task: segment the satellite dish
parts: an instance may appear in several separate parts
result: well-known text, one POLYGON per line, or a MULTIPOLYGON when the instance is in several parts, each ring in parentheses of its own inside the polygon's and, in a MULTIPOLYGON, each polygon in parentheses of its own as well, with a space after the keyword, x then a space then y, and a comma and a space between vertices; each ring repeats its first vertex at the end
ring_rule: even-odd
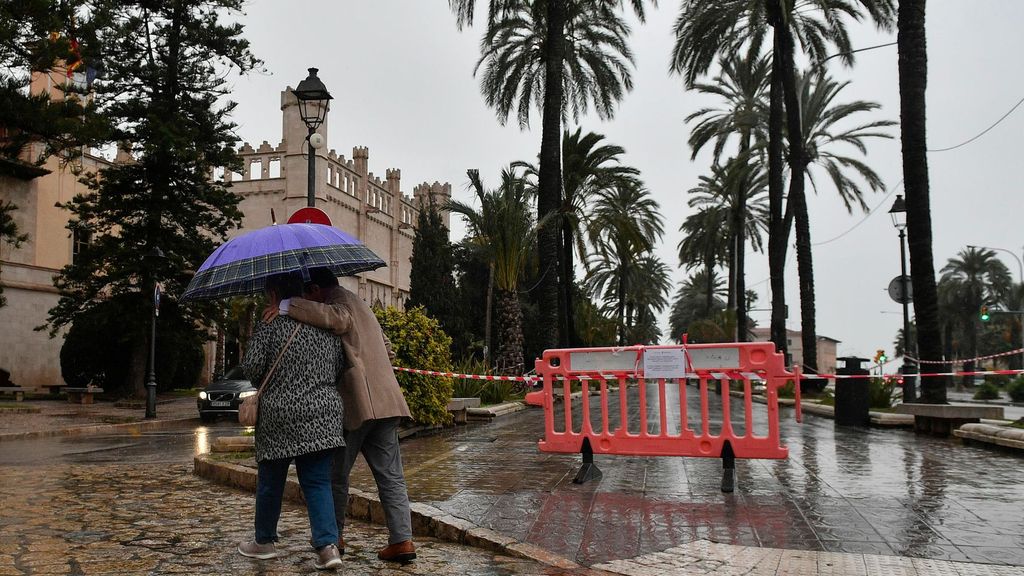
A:
POLYGON ((318 150, 324 146, 324 137, 318 133, 314 133, 309 136, 309 143, 312 148, 318 150))

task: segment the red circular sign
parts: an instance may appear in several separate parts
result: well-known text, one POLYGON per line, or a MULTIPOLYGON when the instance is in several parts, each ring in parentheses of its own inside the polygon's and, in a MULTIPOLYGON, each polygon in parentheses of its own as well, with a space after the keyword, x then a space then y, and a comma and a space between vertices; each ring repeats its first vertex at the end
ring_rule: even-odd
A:
POLYGON ((305 207, 298 210, 291 215, 287 221, 288 224, 297 223, 306 223, 321 224, 331 226, 332 223, 328 215, 323 211, 314 207, 305 207))

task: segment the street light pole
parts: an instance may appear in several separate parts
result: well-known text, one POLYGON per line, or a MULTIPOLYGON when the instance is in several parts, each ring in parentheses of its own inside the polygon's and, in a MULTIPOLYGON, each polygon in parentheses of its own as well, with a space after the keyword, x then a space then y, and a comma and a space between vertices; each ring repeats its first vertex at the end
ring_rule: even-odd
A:
MULTIPOLYGON (((146 384, 146 401, 145 418, 149 419, 156 418, 156 377, 155 373, 156 333, 157 318, 159 313, 160 295, 160 287, 153 274, 153 295, 151 319, 151 330, 148 373, 146 384)), ((147 255, 151 267, 156 265, 165 256, 159 247, 154 246, 147 255)))
POLYGON ((911 361, 909 307, 910 297, 908 289, 906 262, 906 206, 902 195, 897 195, 893 205, 889 212, 894 225, 899 233, 901 261, 901 274, 900 279, 901 291, 900 300, 902 305, 903 323, 903 403, 916 401, 916 384, 915 379, 912 375, 918 372, 915 361, 911 361))
POLYGON ((316 150, 324 145, 323 138, 315 132, 326 118, 329 102, 332 98, 322 81, 317 76, 318 68, 308 68, 309 75, 292 91, 298 101, 300 115, 308 130, 307 140, 308 148, 307 207, 315 207, 315 179, 316 150))
MULTIPOLYGON (((968 248, 980 248, 1005 252, 1009 254, 1017 261, 1019 269, 1019 278, 1020 280, 1022 293, 1024 293, 1024 261, 1012 251, 1007 249, 995 247, 975 245, 968 245, 968 248)), ((1021 348, 1024 349, 1024 315, 1021 318, 1021 348)), ((1021 368, 1024 369, 1024 351, 1022 351, 1022 363, 1021 368)), ((1024 310, 1024 302, 1021 302, 1018 306, 1024 310)), ((1024 253, 1024 248, 1022 248, 1022 253, 1024 253)))

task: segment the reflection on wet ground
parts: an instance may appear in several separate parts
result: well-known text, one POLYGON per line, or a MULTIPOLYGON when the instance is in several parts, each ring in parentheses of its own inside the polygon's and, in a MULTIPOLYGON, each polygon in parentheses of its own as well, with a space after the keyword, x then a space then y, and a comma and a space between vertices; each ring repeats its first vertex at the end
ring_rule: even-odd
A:
MULTIPOLYGON (((533 543, 588 565, 661 550, 700 538, 731 544, 794 549, 868 553, 1024 566, 1024 469, 1018 456, 920 435, 907 430, 836 428, 832 420, 807 416, 803 425, 793 422, 792 409, 783 409, 782 437, 790 452, 787 460, 737 460, 737 492, 720 493, 721 461, 717 459, 659 457, 595 456, 604 477, 579 486, 572 482, 580 456, 541 453, 535 444, 543 432, 543 413, 537 407, 484 424, 474 424, 404 441, 402 447, 411 497, 517 539, 533 543)), ((352 479, 355 486, 370 492, 376 488, 361 459, 352 479)), ((753 427, 763 434, 767 408, 754 404, 753 427)), ((730 412, 737 431, 742 431, 743 404, 733 399, 730 412)), ((700 402, 690 388, 686 401, 692 427, 700 402)), ((721 412, 719 399, 711 393, 710 413, 721 412)))

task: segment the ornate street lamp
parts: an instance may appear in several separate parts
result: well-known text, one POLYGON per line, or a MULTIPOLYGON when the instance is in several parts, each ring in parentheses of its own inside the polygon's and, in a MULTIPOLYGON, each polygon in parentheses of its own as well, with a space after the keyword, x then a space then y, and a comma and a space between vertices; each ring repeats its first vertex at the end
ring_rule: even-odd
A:
POLYGON ((906 238, 907 218, 906 206, 902 195, 897 195, 892 207, 889 211, 894 227, 899 231, 901 262, 901 274, 900 281, 901 289, 900 300, 902 305, 903 321, 903 353, 904 359, 903 370, 903 403, 915 402, 916 397, 915 378, 910 375, 917 372, 914 362, 909 359, 911 354, 910 341, 910 328, 908 304, 911 300, 908 283, 908 279, 906 267, 906 249, 905 242, 906 238))
POLYGON ((325 120, 330 101, 332 97, 321 80, 317 76, 318 68, 308 68, 309 75, 292 91, 298 101, 300 115, 308 130, 307 141, 309 145, 308 166, 307 206, 315 207, 315 167, 316 149, 320 148, 323 144, 322 138, 318 136, 314 138, 317 129, 325 120))
POLYGON ((151 321, 151 332, 147 382, 145 384, 147 392, 145 418, 149 419, 156 418, 156 377, 155 372, 156 332, 157 318, 159 313, 160 295, 160 289, 159 284, 152 273, 152 269, 165 259, 165 255, 159 247, 153 246, 146 256, 146 260, 151 268, 151 275, 154 279, 153 286, 153 302, 151 321))

